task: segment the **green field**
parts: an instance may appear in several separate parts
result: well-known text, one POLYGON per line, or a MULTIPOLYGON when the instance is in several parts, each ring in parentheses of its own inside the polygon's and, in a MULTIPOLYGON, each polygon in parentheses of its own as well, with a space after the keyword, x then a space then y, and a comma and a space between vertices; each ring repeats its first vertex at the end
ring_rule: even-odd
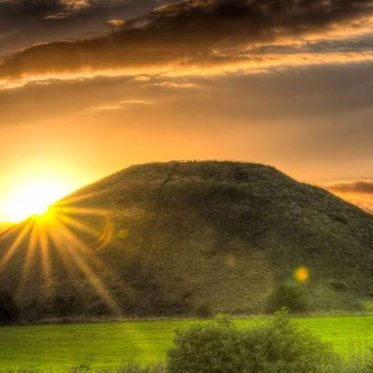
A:
MULTIPOLYGON (((6 326, 0 328, 0 372, 26 368, 35 368, 41 371, 56 372, 67 371, 72 368, 88 362, 92 368, 111 368, 119 366, 123 360, 134 360, 146 363, 164 359, 167 348, 171 345, 175 329, 185 327, 196 321, 184 321, 172 320, 168 321, 135 321, 104 323, 70 324, 25 326, 6 326)), ((324 317, 302 318, 296 319, 299 323, 332 344, 336 350, 347 358, 356 355, 360 357, 366 356, 369 346, 373 346, 373 316, 330 316, 324 317)), ((254 323, 254 319, 242 319, 237 321, 238 325, 242 326, 254 323)))

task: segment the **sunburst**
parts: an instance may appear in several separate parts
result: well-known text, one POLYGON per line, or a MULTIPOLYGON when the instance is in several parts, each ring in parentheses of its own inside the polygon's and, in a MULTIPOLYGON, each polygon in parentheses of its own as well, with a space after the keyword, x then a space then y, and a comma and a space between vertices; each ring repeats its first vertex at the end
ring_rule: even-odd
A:
POLYGON ((51 259, 52 248, 61 260, 68 273, 75 269, 84 277, 89 285, 103 302, 117 316, 121 315, 121 308, 115 298, 111 293, 110 288, 105 282, 108 273, 120 286, 120 280, 109 270, 105 264, 96 254, 97 250, 103 249, 112 241, 113 233, 112 215, 108 210, 73 206, 72 202, 79 201, 85 197, 80 197, 75 199, 66 200, 50 207, 42 214, 33 215, 21 224, 21 228, 12 229, 0 236, 0 245, 5 248, 0 254, 0 273, 3 272, 20 251, 26 249, 22 271, 18 288, 18 294, 23 294, 29 282, 29 275, 32 268, 38 264, 41 268, 44 285, 53 290, 55 281, 51 259), (101 233, 85 222, 90 219, 100 219, 101 233), (90 237, 89 244, 79 238, 80 233, 90 237), (104 272, 106 276, 100 276, 104 272))

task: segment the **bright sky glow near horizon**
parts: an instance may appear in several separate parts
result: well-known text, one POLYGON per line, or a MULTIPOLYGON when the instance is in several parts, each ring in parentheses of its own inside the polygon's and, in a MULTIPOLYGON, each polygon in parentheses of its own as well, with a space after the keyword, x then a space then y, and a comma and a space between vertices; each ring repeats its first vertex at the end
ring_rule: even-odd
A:
POLYGON ((126 0, 48 1, 0 0, 0 221, 19 220, 80 187, 133 164, 156 161, 217 159, 256 162, 272 165, 299 180, 327 187, 369 211, 373 211, 373 31, 373 0, 288 1, 256 0, 188 0, 181 2, 166 0, 126 0))
POLYGON ((19 222, 33 215, 42 215, 47 211, 49 206, 68 193, 68 189, 62 182, 45 180, 36 180, 34 183, 30 181, 26 181, 22 189, 15 189, 12 195, 7 198, 5 209, 4 218, 9 222, 19 222))
POLYGON ((42 167, 33 167, 28 162, 29 166, 24 170, 20 170, 11 174, 8 178, 3 180, 2 195, 0 199, 1 203, 0 214, 0 222, 17 223, 33 215, 39 215, 44 213, 50 205, 74 191, 79 187, 78 180, 65 169, 56 167, 50 170, 47 163, 42 167))

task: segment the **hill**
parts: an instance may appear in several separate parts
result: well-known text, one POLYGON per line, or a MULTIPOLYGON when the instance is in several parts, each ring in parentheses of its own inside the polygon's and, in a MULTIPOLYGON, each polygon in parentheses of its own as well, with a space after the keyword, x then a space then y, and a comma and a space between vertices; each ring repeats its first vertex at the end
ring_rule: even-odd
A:
POLYGON ((46 216, 31 218, 0 237, 0 289, 13 295, 21 310, 22 317, 29 319, 51 317, 112 315, 143 316, 186 315, 211 312, 249 313, 262 311, 271 292, 278 284, 290 280, 296 267, 306 267, 310 274, 308 282, 304 284, 312 310, 339 310, 356 309, 360 299, 373 295, 373 217, 365 212, 322 189, 298 182, 271 167, 258 164, 227 162, 171 162, 134 166, 106 178, 77 192, 55 205, 46 216))
POLYGON ((10 228, 15 224, 13 223, 7 223, 5 222, 1 223, 0 221, 0 234, 4 232, 10 228))

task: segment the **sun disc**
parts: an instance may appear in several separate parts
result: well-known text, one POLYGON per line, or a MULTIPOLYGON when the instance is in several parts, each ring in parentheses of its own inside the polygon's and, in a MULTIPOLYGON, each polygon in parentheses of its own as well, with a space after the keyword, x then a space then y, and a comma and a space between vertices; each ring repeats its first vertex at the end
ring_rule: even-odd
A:
POLYGON ((50 205, 57 201, 59 199, 65 194, 65 190, 62 184, 54 182, 40 181, 41 182, 36 182, 14 191, 13 195, 9 199, 6 208, 6 213, 9 218, 9 221, 15 222, 19 222, 31 216, 35 215, 42 216, 48 213, 50 205))

